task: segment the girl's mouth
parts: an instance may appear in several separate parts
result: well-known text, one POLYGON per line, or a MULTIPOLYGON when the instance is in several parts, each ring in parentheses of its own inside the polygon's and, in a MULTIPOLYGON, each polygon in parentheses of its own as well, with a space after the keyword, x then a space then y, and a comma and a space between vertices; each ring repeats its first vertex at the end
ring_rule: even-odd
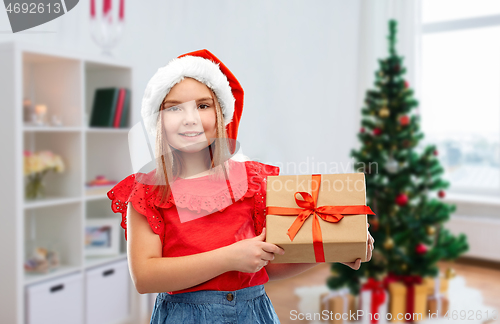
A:
POLYGON ((198 133, 182 133, 178 134, 186 138, 196 138, 200 137, 203 133, 204 132, 200 132, 198 133))

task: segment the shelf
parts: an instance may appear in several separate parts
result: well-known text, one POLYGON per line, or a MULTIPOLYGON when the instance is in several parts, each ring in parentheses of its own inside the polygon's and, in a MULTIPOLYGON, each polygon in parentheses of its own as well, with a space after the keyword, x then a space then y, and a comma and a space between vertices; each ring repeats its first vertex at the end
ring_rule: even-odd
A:
POLYGON ((107 195, 105 194, 94 194, 92 195, 86 196, 85 199, 87 201, 99 200, 104 199, 108 199, 107 195))
POLYGON ((25 209, 31 209, 43 207, 49 207, 58 206, 75 203, 80 202, 82 201, 81 197, 77 197, 59 198, 56 197, 50 198, 51 197, 40 200, 32 201, 25 201, 24 208, 25 209))
POLYGON ((120 253, 119 255, 111 256, 106 256, 86 257, 84 267, 87 269, 97 266, 103 265, 109 263, 115 262, 116 261, 123 260, 127 259, 127 253, 120 253))
POLYGON ((25 273, 24 276, 24 283, 25 285, 29 285, 37 283, 54 278, 65 275, 75 272, 79 272, 81 271, 81 267, 75 266, 64 266, 62 265, 57 269, 51 272, 44 274, 25 273))
POLYGON ((105 133, 118 134, 127 134, 130 130, 130 128, 116 128, 92 127, 88 127, 84 129, 86 130, 84 131, 91 133, 102 133, 107 134, 105 133))
POLYGON ((36 126, 24 126, 23 129, 24 132, 81 132, 83 128, 77 127, 56 127, 36 126))

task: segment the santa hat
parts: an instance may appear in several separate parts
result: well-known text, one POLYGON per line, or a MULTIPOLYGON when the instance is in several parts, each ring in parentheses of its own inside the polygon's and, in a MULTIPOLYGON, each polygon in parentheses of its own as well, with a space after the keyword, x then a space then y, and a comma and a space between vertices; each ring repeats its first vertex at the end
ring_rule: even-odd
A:
MULTIPOLYGON (((205 49, 184 54, 172 60, 165 66, 159 69, 149 82, 146 88, 142 101, 141 114, 147 130, 154 137, 156 137, 156 130, 157 118, 160 106, 172 87, 181 81, 186 77, 192 78, 204 84, 213 91, 217 98, 220 105, 225 122, 225 125, 229 138, 236 140, 237 136, 238 128, 242 113, 244 92, 238 81, 232 73, 217 57, 205 49)), ((231 141, 230 145, 231 153, 234 153, 236 141, 231 141)))

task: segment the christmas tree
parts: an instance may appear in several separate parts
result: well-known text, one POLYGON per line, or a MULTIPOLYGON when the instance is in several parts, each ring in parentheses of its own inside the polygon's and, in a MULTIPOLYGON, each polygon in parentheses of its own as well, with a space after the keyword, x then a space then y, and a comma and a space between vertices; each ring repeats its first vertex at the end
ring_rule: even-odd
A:
POLYGON ((371 207, 376 216, 369 215, 370 231, 376 242, 371 261, 361 264, 360 270, 354 270, 337 262, 331 265, 332 275, 327 279, 327 284, 331 290, 347 286, 355 296, 359 293, 362 278, 374 278, 379 280, 389 273, 397 275, 438 276, 437 262, 441 260, 453 260, 469 249, 465 235, 454 236, 441 225, 448 221, 451 213, 455 211, 455 207, 439 200, 445 196, 445 190, 450 184, 440 178, 444 171, 437 157, 438 153, 434 145, 428 145, 424 148, 419 147, 419 143, 425 136, 419 129, 419 115, 414 112, 419 103, 413 97, 413 93, 404 77, 406 70, 402 65, 403 57, 398 56, 395 48, 397 23, 392 19, 389 23, 389 57, 380 60, 375 82, 376 89, 367 91, 365 105, 362 110, 362 125, 358 137, 362 144, 360 150, 351 150, 351 156, 356 160, 357 172, 365 172, 367 205, 371 207))

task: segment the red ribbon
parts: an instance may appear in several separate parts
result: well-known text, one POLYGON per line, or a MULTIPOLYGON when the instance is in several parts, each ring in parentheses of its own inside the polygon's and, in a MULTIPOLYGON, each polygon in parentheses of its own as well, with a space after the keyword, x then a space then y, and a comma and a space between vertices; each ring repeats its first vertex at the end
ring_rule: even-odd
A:
POLYGON ((374 318, 374 314, 378 312, 380 307, 385 301, 386 295, 384 287, 384 283, 382 281, 378 281, 372 278, 368 278, 368 281, 362 286, 361 291, 372 290, 371 301, 371 315, 372 313, 371 323, 376 323, 379 321, 374 318))
POLYGON ((320 225, 318 216, 324 220, 331 223, 339 222, 344 216, 351 215, 368 214, 375 215, 371 209, 365 205, 343 206, 323 206, 317 207, 317 200, 319 192, 319 188, 321 183, 321 174, 314 174, 312 177, 312 195, 306 192, 295 192, 294 196, 296 203, 300 208, 294 208, 270 206, 267 207, 267 214, 289 216, 298 216, 288 230, 287 234, 292 242, 305 221, 309 216, 314 215, 312 228, 313 240, 313 245, 315 254, 316 262, 325 262, 324 250, 320 225), (297 194, 301 195, 303 200, 297 199, 297 194))
MULTIPOLYGON (((422 277, 418 275, 396 275, 390 272, 384 280, 384 284, 387 288, 389 283, 394 282, 401 282, 405 285, 407 289, 406 300, 406 308, 405 313, 410 313, 411 315, 414 313, 415 297, 415 284, 422 284, 422 277)), ((409 322, 413 322, 411 318, 405 321, 409 322)))

